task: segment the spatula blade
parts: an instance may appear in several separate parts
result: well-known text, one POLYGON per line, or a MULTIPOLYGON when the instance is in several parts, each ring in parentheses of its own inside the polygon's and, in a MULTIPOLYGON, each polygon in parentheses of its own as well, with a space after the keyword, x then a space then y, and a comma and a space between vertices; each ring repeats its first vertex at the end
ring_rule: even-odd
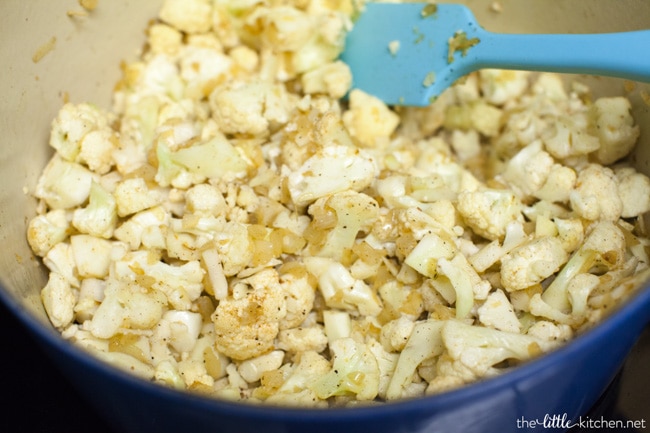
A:
POLYGON ((402 3, 367 3, 346 40, 346 46, 341 59, 350 66, 353 77, 353 86, 379 98, 389 105, 407 105, 424 106, 430 104, 441 91, 448 87, 459 77, 467 73, 461 53, 455 51, 453 62, 449 61, 449 40, 461 32, 469 40, 477 38, 480 28, 470 10, 462 5, 452 4, 402 3))

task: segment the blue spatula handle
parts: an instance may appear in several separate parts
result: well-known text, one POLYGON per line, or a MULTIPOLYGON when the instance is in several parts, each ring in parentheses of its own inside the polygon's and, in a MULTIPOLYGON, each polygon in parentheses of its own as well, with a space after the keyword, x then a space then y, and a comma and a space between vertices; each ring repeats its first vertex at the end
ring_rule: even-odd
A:
POLYGON ((476 36, 480 38, 480 43, 468 50, 467 55, 475 56, 474 68, 490 67, 495 68, 528 70, 613 76, 638 81, 650 82, 650 30, 642 30, 629 32, 598 34, 547 34, 543 35, 529 34, 498 34, 479 29, 476 36))

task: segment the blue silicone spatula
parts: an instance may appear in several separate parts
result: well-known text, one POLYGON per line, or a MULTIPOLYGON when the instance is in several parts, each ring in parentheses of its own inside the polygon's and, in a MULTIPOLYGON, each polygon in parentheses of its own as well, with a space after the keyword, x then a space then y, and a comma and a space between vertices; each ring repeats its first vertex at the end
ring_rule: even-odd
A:
POLYGON ((397 3, 367 3, 347 36, 345 49, 340 58, 352 68, 353 86, 379 98, 389 105, 426 106, 459 78, 473 71, 485 68, 573 73, 608 76, 646 82, 650 81, 650 30, 596 34, 504 34, 489 32, 478 24, 469 8, 456 4, 397 3))

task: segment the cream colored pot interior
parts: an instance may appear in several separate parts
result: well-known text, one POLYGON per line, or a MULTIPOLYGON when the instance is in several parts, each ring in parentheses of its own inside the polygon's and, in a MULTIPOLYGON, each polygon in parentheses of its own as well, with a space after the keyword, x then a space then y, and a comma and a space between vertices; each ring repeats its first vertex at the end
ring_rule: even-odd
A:
MULTIPOLYGON (((0 256, 0 277, 3 285, 20 308, 30 310, 40 321, 47 322, 38 294, 45 281, 45 274, 32 254, 25 240, 26 221, 35 213, 35 202, 29 194, 52 151, 47 146, 50 122, 66 99, 75 102, 90 101, 109 109, 111 91, 120 74, 119 62, 135 57, 144 40, 144 29, 159 7, 161 1, 99 0, 98 7, 86 17, 74 16, 81 8, 76 0, 41 0, 37 1, 3 0, 0 4, 0 56, 3 63, 0 87, 0 237, 3 246, 0 256)), ((478 0, 467 0, 478 19, 489 30, 507 32, 564 32, 577 33, 634 30, 650 27, 650 2, 645 0, 478 0), (497 3, 502 7, 498 14, 490 6, 497 3)), ((600 94, 622 94, 628 92, 634 104, 635 117, 644 130, 635 157, 638 169, 650 174, 650 84, 627 85, 619 80, 579 77, 600 94)))

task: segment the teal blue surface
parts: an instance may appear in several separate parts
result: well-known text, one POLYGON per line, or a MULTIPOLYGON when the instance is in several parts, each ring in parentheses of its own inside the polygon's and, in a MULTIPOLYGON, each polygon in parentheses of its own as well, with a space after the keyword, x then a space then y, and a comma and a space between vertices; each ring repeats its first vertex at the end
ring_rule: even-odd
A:
POLYGON ((487 31, 478 24, 470 9, 462 5, 450 4, 438 4, 435 13, 422 14, 425 3, 368 3, 347 37, 345 51, 340 58, 350 66, 353 77, 353 88, 358 88, 378 97, 390 105, 426 106, 444 90, 464 75, 483 68, 493 68, 570 73, 610 76, 645 82, 650 81, 650 57, 647 53, 650 46, 650 30, 596 34, 500 34, 487 31), (459 31, 463 32, 467 40, 475 40, 475 45, 452 53, 454 59, 449 63, 449 41, 459 31), (389 50, 390 43, 400 45, 397 49, 389 50))

